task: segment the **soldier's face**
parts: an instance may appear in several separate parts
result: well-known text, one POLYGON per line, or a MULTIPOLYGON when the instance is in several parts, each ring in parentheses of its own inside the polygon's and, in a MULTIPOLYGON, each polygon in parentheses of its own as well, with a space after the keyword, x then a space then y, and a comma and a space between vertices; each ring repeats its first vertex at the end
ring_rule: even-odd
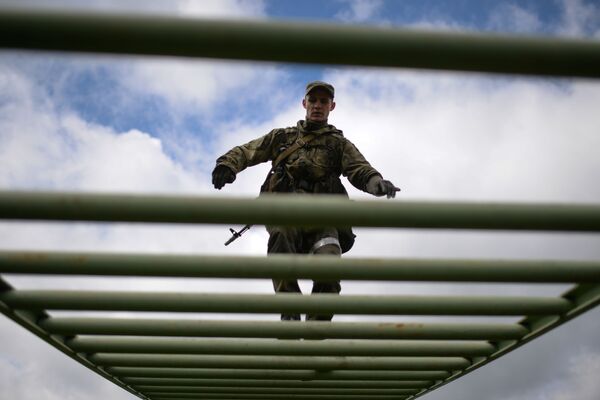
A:
POLYGON ((320 88, 316 88, 306 95, 302 102, 303 106, 306 110, 306 119, 315 122, 327 122, 329 114, 335 107, 335 103, 326 90, 320 88))

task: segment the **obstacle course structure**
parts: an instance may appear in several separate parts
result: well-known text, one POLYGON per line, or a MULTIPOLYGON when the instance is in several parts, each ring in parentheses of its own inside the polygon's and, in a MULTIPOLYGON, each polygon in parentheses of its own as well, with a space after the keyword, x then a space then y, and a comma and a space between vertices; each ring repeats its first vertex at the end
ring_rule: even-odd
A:
MULTIPOLYGON (((469 296, 311 296, 186 293, 103 292, 55 290, 17 290, 0 278, 0 311, 68 356, 140 398, 154 400, 201 399, 415 399, 473 371, 600 304, 600 261, 514 260, 372 259, 293 256, 233 257, 1 251, 0 274, 10 274, 271 279, 275 278, 429 282, 570 283, 574 286, 559 297, 469 296), (94 311, 232 313, 323 313, 362 315, 477 316, 521 316, 517 323, 433 323, 305 322, 73 317, 50 317, 52 310, 94 311)), ((505 37, 488 35, 415 32, 394 29, 293 23, 191 20, 176 18, 12 11, 0 11, 0 48, 18 49, 213 58, 304 63, 415 68, 597 78, 600 73, 600 43, 585 40, 505 37)), ((600 233, 600 205, 426 203, 355 201, 324 197, 278 196, 244 199, 31 192, 0 192, 0 220, 213 224, 257 224, 563 232, 600 233)))

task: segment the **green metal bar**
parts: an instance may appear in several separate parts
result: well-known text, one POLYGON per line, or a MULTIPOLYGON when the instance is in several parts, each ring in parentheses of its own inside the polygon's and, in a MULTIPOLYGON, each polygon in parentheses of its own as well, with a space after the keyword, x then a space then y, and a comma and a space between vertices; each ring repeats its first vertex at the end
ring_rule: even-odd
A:
POLYGON ((522 230, 600 232, 600 205, 445 203, 423 203, 391 201, 350 201, 339 196, 281 195, 262 196, 257 199, 123 195, 37 192, 0 192, 0 219, 35 220, 142 222, 168 223, 243 224, 255 224, 297 226, 352 226, 424 228, 522 230))
POLYGON ((266 387, 262 388, 250 387, 200 387, 156 386, 138 386, 136 387, 140 392, 145 393, 151 397, 155 396, 168 395, 182 393, 193 393, 199 395, 199 397, 218 393, 229 394, 320 394, 353 395, 401 395, 414 394, 420 390, 416 389, 386 389, 342 388, 280 388, 266 387))
POLYGON ((570 311, 560 316, 529 316, 523 319, 520 324, 528 328, 529 333, 519 340, 515 341, 507 340, 501 341, 497 343, 498 350, 489 356, 476 361, 469 367, 462 371, 456 373, 427 389, 409 398, 412 400, 422 396, 471 372, 485 365, 514 350, 585 312, 592 309, 600 304, 600 285, 579 285, 563 294, 562 297, 568 299, 574 305, 570 311))
POLYGON ((446 371, 420 371, 416 370, 406 371, 380 371, 356 370, 334 371, 298 370, 252 369, 210 369, 188 368, 159 368, 137 367, 107 367, 106 371, 125 380, 144 377, 155 379, 160 378, 195 379, 233 379, 262 380, 266 379, 282 381, 296 380, 307 381, 329 381, 333 380, 344 381, 391 381, 395 382, 421 380, 440 380, 449 377, 450 373, 446 371))
POLYGON ((332 357, 298 356, 294 357, 282 356, 256 356, 194 355, 176 355, 96 353, 88 356, 88 359, 96 365, 105 366, 148 367, 183 368, 235 368, 264 369, 268 368, 281 369, 326 369, 349 370, 363 369, 382 370, 455 370, 467 368, 471 364, 467 359, 459 357, 332 357))
POLYGON ((243 21, 224 21, 189 19, 176 17, 138 16, 1 10, 0 15, 0 47, 24 49, 126 54, 162 55, 244 60, 367 66, 399 67, 544 75, 592 77, 600 77, 600 44, 591 40, 506 36, 485 34, 445 32, 424 32, 402 29, 291 22, 243 21))
POLYGON ((133 385, 144 385, 136 388, 142 391, 149 390, 150 386, 156 388, 160 388, 164 386, 170 386, 185 387, 189 386, 206 387, 268 387, 291 388, 361 388, 384 389, 411 389, 429 387, 434 382, 428 381, 394 381, 342 380, 321 380, 313 381, 277 380, 273 379, 269 380, 263 379, 187 379, 165 378, 124 378, 124 382, 133 385))
POLYGON ((487 341, 404 341, 380 340, 376 341, 360 340, 289 341, 257 339, 239 339, 151 338, 136 337, 132 338, 114 337, 76 337, 68 340, 67 345, 77 352, 84 353, 137 353, 170 354, 276 355, 335 356, 466 356, 471 357, 489 355, 495 351, 495 347, 487 341))
POLYGON ((381 315, 532 315, 561 314, 569 310, 572 305, 567 299, 548 297, 450 296, 393 296, 339 295, 325 294, 305 296, 285 293, 264 295, 256 294, 159 293, 149 292, 116 292, 25 290, 0 293, 0 301, 16 309, 79 310, 144 311, 220 313, 319 313, 381 315))
MULTIPOLYGON (((50 345, 77 362, 130 393, 141 399, 147 399, 147 397, 133 389, 132 387, 102 370, 85 358, 75 352, 70 348, 64 344, 65 340, 65 336, 55 335, 51 335, 39 326, 38 321, 50 317, 45 312, 39 311, 34 313, 20 310, 13 310, 4 303, 0 301, 0 312, 50 345)), ((12 292, 14 288, 0 277, 0 295, 12 292)))
POLYGON ((295 339, 301 338, 312 339, 381 339, 492 340, 519 339, 529 332, 524 326, 517 324, 448 324, 398 323, 330 322, 311 321, 307 322, 245 321, 176 320, 166 319, 126 319, 104 318, 61 318, 55 317, 39 321, 40 326, 52 333, 70 335, 82 334, 101 335, 177 336, 218 337, 241 337, 295 339))
POLYGON ((570 283, 578 282, 600 283, 600 261, 548 260, 484 260, 462 259, 380 259, 321 257, 308 257, 300 255, 274 255, 267 257, 237 257, 170 255, 86 253, 0 251, 0 273, 28 274, 101 275, 132 276, 209 277, 228 278, 292 279, 395 280, 432 281, 570 283))
MULTIPOLYGON (((288 394, 284 395, 278 394, 209 394, 200 398, 203 400, 252 400, 256 399, 275 400, 286 400, 290 399, 297 400, 372 400, 404 400, 411 396, 393 395, 348 395, 306 394, 307 395, 293 394, 288 394)), ((198 399, 198 395, 194 394, 179 393, 179 394, 162 395, 158 396, 152 396, 152 400, 181 400, 198 399)))

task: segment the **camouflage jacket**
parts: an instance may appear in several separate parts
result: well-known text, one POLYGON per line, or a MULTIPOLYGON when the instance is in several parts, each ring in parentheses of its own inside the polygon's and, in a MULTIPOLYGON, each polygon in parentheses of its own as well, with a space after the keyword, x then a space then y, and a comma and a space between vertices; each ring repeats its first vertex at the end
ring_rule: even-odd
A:
POLYGON ((312 128, 304 121, 299 121, 296 127, 292 127, 275 129, 263 136, 240 146, 235 147, 217 159, 217 165, 224 165, 232 169, 236 174, 248 167, 264 162, 275 160, 280 153, 304 136, 310 133, 317 135, 314 139, 288 156, 278 167, 270 172, 261 191, 278 192, 346 193, 339 179, 341 175, 346 176, 352 185, 361 190, 365 191, 367 183, 372 176, 381 175, 369 163, 354 145, 344 137, 342 131, 337 129, 332 125, 328 125, 312 128))

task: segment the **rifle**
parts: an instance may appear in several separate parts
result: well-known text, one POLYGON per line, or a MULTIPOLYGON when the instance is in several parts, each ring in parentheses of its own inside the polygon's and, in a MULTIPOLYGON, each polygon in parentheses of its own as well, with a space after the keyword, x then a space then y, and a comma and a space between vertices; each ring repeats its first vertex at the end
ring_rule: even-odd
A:
POLYGON ((242 236, 243 232, 244 233, 252 227, 252 225, 245 225, 241 230, 237 231, 236 231, 232 228, 229 229, 232 234, 232 237, 228 240, 226 241, 224 245, 227 246, 231 243, 237 239, 242 236))

